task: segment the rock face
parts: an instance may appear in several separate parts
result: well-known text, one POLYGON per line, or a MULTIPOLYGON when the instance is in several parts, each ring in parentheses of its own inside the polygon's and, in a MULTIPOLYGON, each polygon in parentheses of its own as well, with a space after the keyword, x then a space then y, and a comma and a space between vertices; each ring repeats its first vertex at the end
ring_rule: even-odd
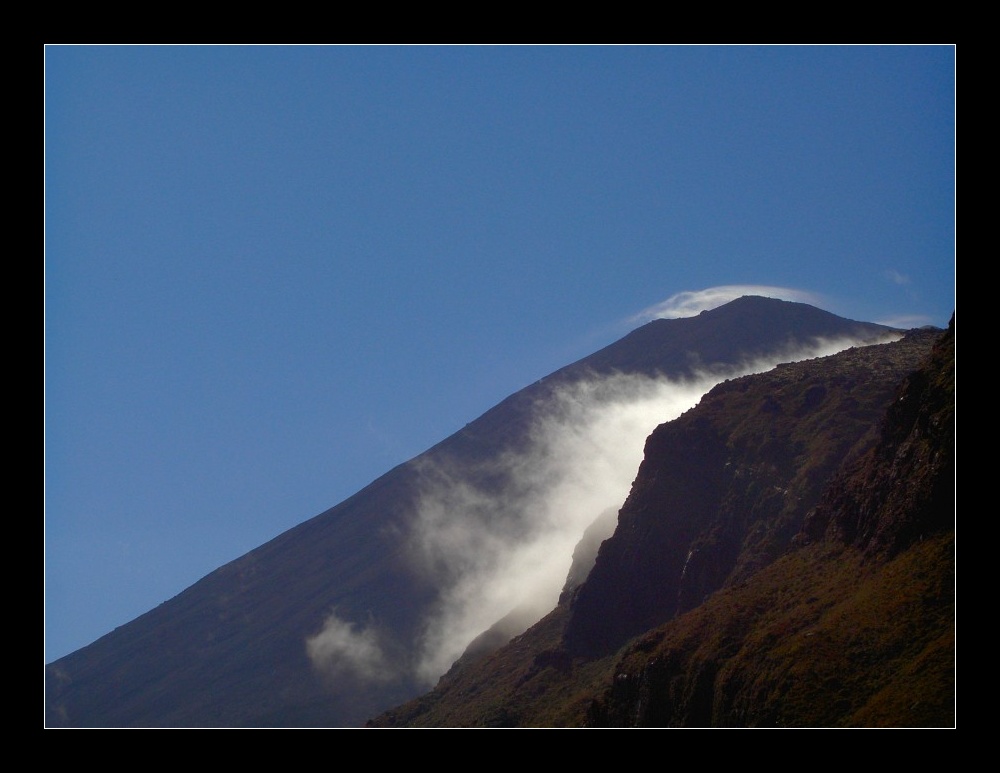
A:
POLYGON ((831 357, 779 366, 775 371, 728 381, 712 390, 695 410, 655 430, 647 442, 644 460, 631 493, 620 512, 618 530, 601 548, 595 567, 575 599, 566 634, 567 647, 575 654, 594 656, 611 653, 630 638, 695 607, 724 585, 745 579, 786 551, 828 484, 831 474, 847 459, 860 454, 872 440, 872 428, 890 404, 901 380, 921 362, 937 333, 918 330, 899 343, 854 349, 831 357))
POLYGON ((852 350, 720 384, 689 412, 655 430, 647 442, 645 457, 613 536, 603 543, 591 574, 551 615, 498 651, 443 678, 435 691, 373 719, 371 726, 877 726, 950 727, 955 719, 954 598, 954 318, 947 332, 916 330, 897 343, 852 350))
POLYGON ((948 331, 937 343, 926 365, 905 379, 887 412, 876 446, 834 482, 820 506, 810 519, 807 534, 815 539, 824 535, 858 547, 873 556, 892 557, 926 535, 938 533, 952 526, 955 512, 954 318, 948 331))
MULTIPOLYGON (((426 613, 438 600, 442 589, 415 567, 405 539, 420 491, 422 466, 446 460, 471 470, 524 443, 536 408, 562 385, 609 372, 686 375, 699 368, 730 364, 822 338, 874 338, 890 329, 847 320, 803 304, 747 297, 689 319, 660 320, 518 392, 418 458, 391 471, 349 499, 219 569, 165 603, 46 668, 46 723, 50 726, 124 727, 129 726, 351 726, 426 689, 407 668, 426 613), (305 646, 334 611, 347 631, 368 624, 378 631, 387 660, 363 678, 344 673, 322 674, 315 669, 305 646)), ((684 430, 693 442, 677 462, 701 460, 707 465, 674 493, 709 522, 708 501, 739 475, 758 484, 750 496, 759 512, 745 524, 735 514, 715 531, 697 531, 701 553, 691 562, 683 582, 668 578, 670 599, 647 595, 616 620, 609 635, 574 622, 573 648, 585 653, 608 648, 663 614, 689 607, 734 571, 748 571, 786 542, 785 533, 797 528, 800 506, 789 509, 782 503, 812 497, 817 483, 782 456, 778 449, 768 459, 779 468, 757 467, 749 447, 766 439, 745 428, 747 451, 737 468, 726 467, 719 427, 705 434, 691 422, 684 430), (780 533, 755 536, 756 551, 745 566, 732 567, 742 536, 766 514, 778 512, 780 533), (775 485, 791 491, 778 496, 775 485)), ((848 397, 803 393, 794 399, 776 393, 773 417, 813 410, 848 397)), ((578 602, 597 610, 613 604, 608 593, 588 590, 578 602)), ((485 490, 503 491, 504 479, 476 481, 485 490)), ((687 546, 670 559, 677 568, 685 567, 687 546)), ((650 534, 650 539, 668 540, 670 529, 650 534)), ((739 388, 730 386, 727 399, 740 399, 739 388)), ((602 573, 618 573, 604 557, 602 573)), ((661 499, 668 494, 650 482, 661 499)))
POLYGON ((612 685, 589 706, 588 722, 594 725, 859 726, 951 727, 955 721, 954 598, 955 441, 954 408, 954 320, 921 367, 902 379, 863 454, 852 450, 797 536, 795 548, 756 574, 726 588, 691 614, 650 632, 625 650, 612 685))

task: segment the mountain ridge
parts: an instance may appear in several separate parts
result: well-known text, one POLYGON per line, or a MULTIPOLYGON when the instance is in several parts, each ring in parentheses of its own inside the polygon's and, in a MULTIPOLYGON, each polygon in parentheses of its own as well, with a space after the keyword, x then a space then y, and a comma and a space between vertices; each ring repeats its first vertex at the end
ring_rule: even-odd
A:
MULTIPOLYGON (((371 719, 369 727, 429 726, 750 727, 951 727, 955 719, 954 591, 954 318, 947 332, 912 331, 903 341, 794 364, 718 384, 694 409, 654 430, 614 536, 603 544, 591 576, 547 618, 493 653, 456 665, 431 692, 371 719), (810 496, 792 504, 794 528, 777 528, 785 543, 772 559, 747 572, 722 539, 738 514, 743 521, 738 552, 756 550, 767 533, 753 527, 782 525, 775 502, 788 500, 792 486, 774 491, 784 449, 799 442, 816 444, 840 460, 810 496), (696 466, 684 454, 698 438, 708 444, 718 473, 700 481, 713 503, 695 518, 681 486, 696 466), (685 604, 681 585, 690 578, 692 559, 700 553, 711 572, 692 572, 701 596, 685 604), (845 397, 881 409, 855 423, 843 422, 845 397), (780 408, 798 421, 775 421, 780 408), (823 409, 838 393, 841 409, 823 409), (732 494, 742 494, 744 504, 732 509, 732 494), (754 459, 757 469, 741 468, 741 459, 754 459), (710 442, 720 432, 722 452, 710 442)), ((815 454, 807 448, 786 470, 808 488, 815 454)))
MULTIPOLYGON (((420 635, 425 613, 440 601, 440 589, 430 577, 415 571, 406 528, 421 491, 421 463, 457 459, 466 471, 524 443, 537 407, 564 385, 596 372, 689 375, 706 366, 739 364, 745 357, 737 342, 759 355, 822 337, 852 336, 870 338, 892 332, 892 328, 847 320, 806 305, 748 297, 690 319, 657 321, 519 391, 411 461, 394 468, 343 502, 287 531, 215 571, 163 604, 46 668, 46 724, 50 726, 357 726, 378 712, 420 694, 426 687, 412 673, 412 645, 420 635), (385 658, 364 674, 349 670, 323 675, 311 663, 305 642, 318 635, 331 618, 341 621, 345 635, 377 637, 385 658)), ((499 479, 480 481, 486 489, 504 484, 499 479)))

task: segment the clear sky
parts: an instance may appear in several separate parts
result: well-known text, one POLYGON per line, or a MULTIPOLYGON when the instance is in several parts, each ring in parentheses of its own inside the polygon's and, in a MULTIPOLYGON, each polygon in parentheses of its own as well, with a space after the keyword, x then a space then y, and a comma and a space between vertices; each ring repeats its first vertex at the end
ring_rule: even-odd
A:
POLYGON ((724 286, 782 288, 765 293, 809 302, 846 317, 901 326, 946 325, 955 304, 955 49, 944 46, 853 47, 48 46, 45 50, 44 468, 46 662, 69 653, 175 595, 209 572, 346 498, 394 466, 429 448, 519 388, 617 339, 680 293, 724 286))

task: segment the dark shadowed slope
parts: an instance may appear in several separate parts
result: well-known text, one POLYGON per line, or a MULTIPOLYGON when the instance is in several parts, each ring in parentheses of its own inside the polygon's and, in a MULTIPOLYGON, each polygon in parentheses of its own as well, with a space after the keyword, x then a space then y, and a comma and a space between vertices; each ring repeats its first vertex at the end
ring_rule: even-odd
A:
MULTIPOLYGON (((602 372, 689 374, 695 368, 735 362, 820 338, 871 338, 889 331, 884 327, 846 320, 809 306, 762 298, 743 298, 694 318, 652 322, 608 347, 516 393, 417 459, 393 469, 351 498, 226 565, 160 606, 46 668, 46 723, 51 726, 354 726, 381 710, 420 693, 427 687, 412 676, 413 654, 425 614, 441 590, 415 568, 406 538, 420 488, 420 471, 428 461, 447 459, 469 467, 523 443, 534 412, 562 385, 602 372), (378 637, 381 655, 357 660, 352 668, 332 668, 322 675, 313 668, 305 644, 334 612, 348 634, 369 631, 378 637)), ((502 491, 503 479, 483 483, 502 491)))
POLYGON ((613 537, 602 545, 596 566, 580 589, 538 624, 497 651, 453 668, 432 692, 375 718, 370 726, 953 726, 955 691, 954 624, 954 327, 944 334, 917 330, 898 343, 849 351, 720 384, 683 416, 658 428, 648 440, 644 460, 613 537))
POLYGON ((643 637, 616 663, 613 683, 589 706, 589 723, 616 725, 951 727, 955 725, 954 525, 955 519, 954 329, 952 325, 923 367, 902 381, 876 431, 874 445, 841 468, 797 539, 800 546, 745 582, 733 584, 696 611, 643 637))
POLYGON ((826 358, 783 365, 768 373, 731 380, 713 389, 695 410, 657 429, 647 441, 646 456, 632 492, 621 510, 617 532, 602 547, 594 570, 577 596, 566 637, 569 648, 582 654, 608 654, 633 636, 694 607, 725 584, 743 580, 782 554, 802 527, 807 513, 815 506, 833 474, 847 460, 862 451, 905 374, 914 369, 937 332, 917 331, 899 343, 856 349, 826 358))

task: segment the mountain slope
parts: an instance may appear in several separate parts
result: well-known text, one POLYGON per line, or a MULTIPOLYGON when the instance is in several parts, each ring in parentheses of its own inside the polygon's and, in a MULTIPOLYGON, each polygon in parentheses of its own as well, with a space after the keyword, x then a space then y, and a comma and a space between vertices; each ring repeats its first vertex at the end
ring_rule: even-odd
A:
POLYGON ((420 693, 427 687, 415 670, 414 654, 426 635, 426 617, 442 600, 441 579, 415 561, 412 524, 427 483, 427 471, 447 465, 486 492, 502 492, 511 481, 486 465, 528 444, 536 418, 566 385, 617 372, 687 376, 702 368, 737 364, 755 356, 771 356, 822 337, 868 339, 890 332, 884 327, 846 320, 808 306, 761 298, 743 298, 694 318, 653 322, 600 351, 520 391, 421 456, 389 472, 352 497, 212 573, 171 600, 46 668, 46 723, 51 726, 250 726, 357 725, 373 714, 420 693))
POLYGON ((870 441, 869 432, 885 410, 900 381, 915 365, 935 333, 918 332, 895 344, 856 349, 827 358, 782 365, 772 372, 730 381, 715 388, 694 411, 656 430, 647 443, 643 467, 621 512, 616 534, 603 545, 589 580, 577 595, 565 639, 571 651, 593 655, 615 650, 630 637, 697 605, 725 583, 741 581, 783 554, 838 467, 870 441), (621 588, 629 588, 623 602, 621 588))
POLYGON ((919 330, 897 343, 855 350, 723 383, 683 416, 658 428, 648 439, 646 455, 613 537, 605 542, 587 582, 540 623, 496 652, 456 667, 427 695, 376 717, 371 726, 952 726, 954 719, 954 351, 952 327, 931 347, 938 334, 919 330))

